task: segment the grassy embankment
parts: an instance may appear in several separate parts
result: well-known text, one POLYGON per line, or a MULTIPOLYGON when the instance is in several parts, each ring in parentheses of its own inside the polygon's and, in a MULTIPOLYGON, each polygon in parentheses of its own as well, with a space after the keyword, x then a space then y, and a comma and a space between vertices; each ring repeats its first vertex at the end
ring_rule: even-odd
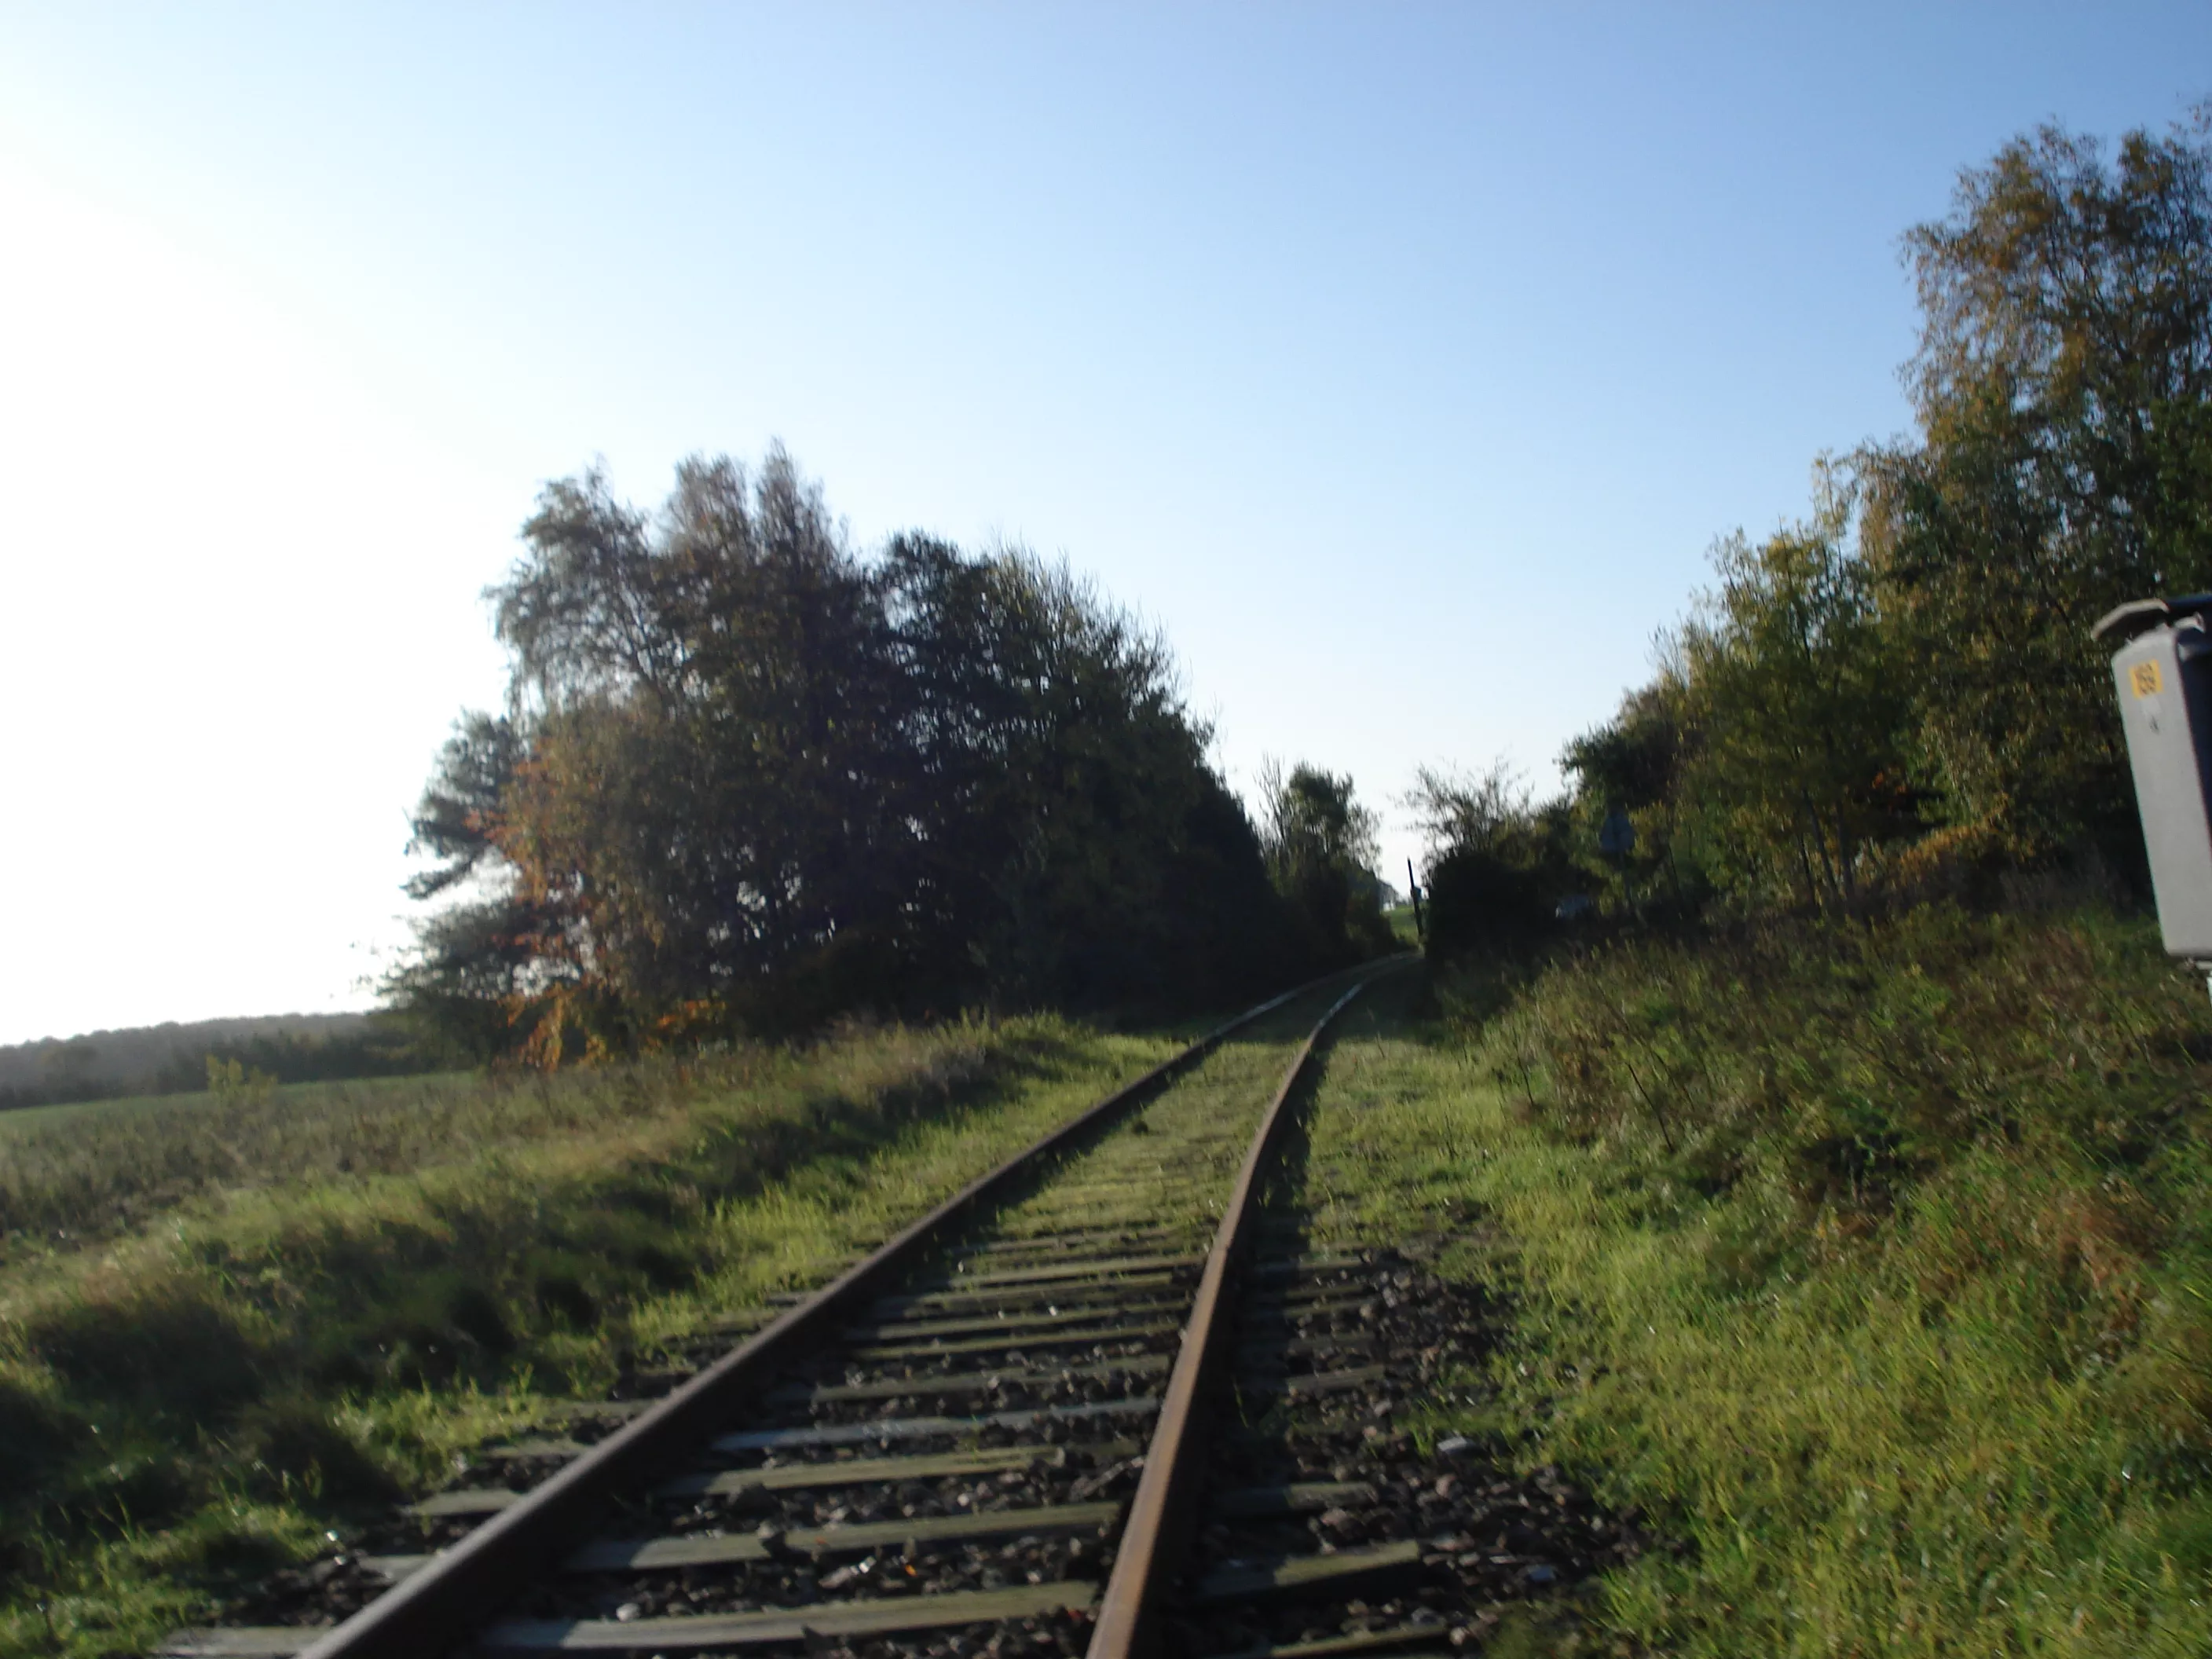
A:
POLYGON ((1334 1232, 1385 1236, 1425 1212, 1512 1248, 1462 1252, 1458 1271, 1502 1274, 1516 1293, 1513 1340, 1480 1384, 1431 1403, 1429 1429, 1478 1427, 1526 1463, 1561 1462, 1618 1506, 1638 1505, 1672 1543, 1596 1589, 1594 1616, 1662 1651, 1683 1654, 2200 1654, 2212 1650, 2212 1121, 2205 1094, 2212 1024, 2201 981, 2166 963, 2148 926, 2085 910, 1978 918, 1941 908, 1866 927, 1771 929, 1702 945, 1646 942, 1555 967, 1525 986, 1462 986, 1445 1022, 1358 1015, 1331 1060, 1315 1156, 1335 1183, 1334 1232))
POLYGON ((129 1652, 210 1609, 225 1588, 316 1550, 325 1530, 437 1482, 474 1442, 526 1419, 532 1394, 602 1393, 622 1365, 784 1286, 813 1282, 1011 1151, 1170 1050, 1168 1037, 1111 1035, 1044 1018, 923 1030, 858 1030, 807 1051, 744 1050, 687 1064, 649 1063, 550 1077, 447 1078, 233 1091, 222 1097, 69 1109, 0 1126, 0 1654, 129 1652))

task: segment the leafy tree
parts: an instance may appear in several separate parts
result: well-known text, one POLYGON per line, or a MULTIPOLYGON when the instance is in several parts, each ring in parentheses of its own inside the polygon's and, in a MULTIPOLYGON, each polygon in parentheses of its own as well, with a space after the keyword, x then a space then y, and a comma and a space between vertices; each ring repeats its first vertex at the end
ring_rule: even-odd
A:
POLYGON ((1702 744, 1684 778, 1685 792, 1739 885, 1794 890, 1808 904, 1848 904, 1856 898, 1862 854, 1869 845, 1915 828, 1901 785, 1898 733, 1905 713, 1868 568, 1848 545, 1851 496, 1840 486, 1826 491, 1813 520, 1753 545, 1739 534, 1717 544, 1713 558, 1719 581, 1680 632, 1676 646, 1702 744))
POLYGON ((550 486, 525 529, 526 555, 491 595, 514 669, 505 714, 466 716, 443 754, 416 818, 416 848, 437 862, 410 886, 417 897, 447 896, 392 989, 453 1030, 514 1042, 544 1061, 736 1028, 790 1029, 841 1009, 951 1007, 974 997, 1058 1001, 1231 995, 1283 969, 1275 907, 1251 827, 1206 761, 1208 734, 1182 707, 1167 647, 1073 578, 1015 552, 975 559, 929 538, 900 537, 872 561, 853 552, 820 497, 779 449, 754 476, 727 459, 687 462, 657 517, 623 506, 596 472, 550 486))
POLYGON ((1560 763, 1584 793, 1630 812, 1662 806, 1672 799, 1686 764, 1694 753, 1694 732, 1686 705, 1685 688, 1679 672, 1664 672, 1657 680, 1626 693, 1614 720, 1569 742, 1560 763))
POLYGON ((1484 774, 1468 775, 1449 769, 1421 767, 1404 803, 1414 814, 1415 825, 1432 854, 1458 849, 1490 850, 1526 862, 1538 833, 1533 797, 1526 784, 1510 765, 1501 761, 1484 774))
POLYGON ((885 571, 909 687, 907 704, 927 824, 917 892, 931 908, 933 971, 978 979, 998 994, 1066 1002, 1120 1000, 1177 987, 1249 985, 1266 973, 1272 906, 1253 830, 1205 757, 1211 734, 1182 709, 1168 647, 1071 574, 1015 553, 969 561, 945 544, 906 537, 890 544, 885 571))
POLYGON ((2100 144, 2051 125, 2006 145, 1988 166, 1963 172, 1950 216, 1906 237, 1923 316, 1920 348, 1906 371, 1922 433, 1919 444, 1869 447, 1856 462, 1869 494, 1865 546, 1914 686, 1913 757, 1946 816, 2013 856, 2040 857, 2087 838, 2112 850, 2133 848, 2134 823, 2101 654, 2087 636, 2093 619, 2118 601, 2212 582, 2212 548, 2205 535, 2204 405, 2212 391, 2212 147, 2205 112, 2164 137, 2130 132, 2109 163, 2100 144))
POLYGON ((1304 952, 1316 965, 1334 966, 1388 951, 1394 940, 1382 912, 1382 886, 1373 868, 1379 856, 1376 814, 1356 800, 1352 781, 1299 763, 1286 774, 1279 762, 1268 761, 1261 770, 1261 844, 1275 890, 1288 900, 1304 940, 1304 952))
MULTIPOLYGON (((1851 906, 1869 872, 2052 860, 2086 848, 2137 866, 2141 849, 2103 651, 2087 635, 2095 617, 2127 598, 2212 587, 2212 106, 2164 136, 2130 132, 2114 150, 2048 126, 2006 145, 1987 166, 1963 171, 1950 214, 1905 239, 1923 313, 1919 348, 1905 371, 1920 428, 1915 440, 1865 447, 1841 465, 1824 465, 1812 516, 1755 544, 1738 534, 1715 549, 1716 585, 1667 643, 1659 674, 1562 757, 1577 789, 1571 814, 1578 842, 1613 808, 1631 813, 1646 876, 1661 871, 1685 908, 1711 888, 1746 903, 1787 896, 1812 907, 1851 906)), ((1540 817, 1492 780, 1490 787, 1446 788, 1424 778, 1432 842, 1483 849, 1465 884, 1502 915, 1540 817)))
POLYGON ((2212 402, 2160 403, 2154 411, 2157 477, 2157 489, 2147 510, 2147 534, 2161 570, 2179 573, 2167 585, 2173 589, 2193 586, 2203 579, 2198 573, 2212 571, 2212 402))
POLYGON ((886 783, 896 715, 896 670, 873 577, 850 556, 820 498, 778 451, 752 481, 728 460, 686 462, 658 523, 617 502, 597 472, 550 486, 524 531, 528 553, 490 597, 514 667, 506 720, 470 719, 445 755, 416 823, 416 846, 444 861, 414 885, 419 895, 455 884, 495 852, 502 887, 495 897, 425 931, 423 959, 400 988, 435 1006, 497 996, 539 1058, 556 1060, 574 1044, 623 1048, 703 1016, 711 1024, 846 947, 846 935, 891 926, 903 836, 886 783))
POLYGON ((1694 856, 1685 859, 1681 832, 1682 781, 1699 755, 1701 737, 1680 651, 1672 641, 1655 680, 1626 694, 1613 720, 1571 741, 1561 756, 1561 767, 1573 781, 1583 866, 1589 871, 1599 829, 1615 809, 1626 814, 1636 833, 1635 845, 1626 860, 1601 860, 1605 877, 1634 884, 1647 896, 1662 882, 1664 897, 1678 908, 1696 903, 1705 894, 1706 872, 1694 856))

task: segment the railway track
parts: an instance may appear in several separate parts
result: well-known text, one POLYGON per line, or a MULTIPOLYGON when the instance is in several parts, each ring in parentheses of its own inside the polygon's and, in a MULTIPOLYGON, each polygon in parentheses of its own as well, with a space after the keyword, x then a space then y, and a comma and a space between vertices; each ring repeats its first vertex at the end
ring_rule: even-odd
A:
POLYGON ((161 1651, 179 1659, 371 1659, 441 1652, 682 1654, 782 1648, 877 1658, 1090 1653, 1096 1659, 1304 1659, 1446 1653, 1480 1638, 1501 1564, 1521 1559, 1448 1525, 1465 1510, 1449 1443, 1419 1453, 1390 1420, 1395 1404, 1480 1343, 1482 1310, 1425 1273, 1424 1242, 1317 1246, 1310 1233, 1298 1108, 1323 1031, 1375 980, 1371 973, 1279 999, 1222 1029, 967 1189, 820 1291, 791 1304, 725 1352, 634 1378, 640 1399, 568 1404, 534 1437, 486 1450, 460 1486, 264 1598, 264 1622, 178 1632, 161 1651))

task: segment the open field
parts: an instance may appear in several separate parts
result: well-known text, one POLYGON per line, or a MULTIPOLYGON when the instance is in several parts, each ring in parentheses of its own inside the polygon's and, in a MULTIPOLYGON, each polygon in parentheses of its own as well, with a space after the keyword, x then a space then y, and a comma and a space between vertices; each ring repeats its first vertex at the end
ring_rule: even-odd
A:
POLYGON ((206 1611, 213 1595, 312 1550, 325 1531, 434 1483, 468 1446, 521 1418, 529 1393, 603 1393, 625 1364, 778 1289, 817 1279, 991 1163, 1169 1051, 1170 1042, 1039 1018, 931 1030, 855 1030, 811 1050, 748 1049, 687 1064, 642 1063, 544 1078, 420 1079, 404 1085, 337 1085, 91 1115, 100 1151, 71 1159, 62 1128, 0 1140, 9 1202, 44 1216, 87 1194, 108 1218, 98 1240, 20 1237, 0 1280, 0 1533, 9 1582, 0 1614, 0 1652, 126 1651, 206 1611))
MULTIPOLYGON (((129 1117, 145 1113, 177 1112, 173 1128, 185 1133, 208 1122, 207 1109, 220 1098, 199 1089, 181 1093, 126 1095, 0 1110, 0 1139, 66 1126, 74 1137, 83 1125, 112 1117, 129 1117)), ((465 1091, 477 1080, 475 1073, 459 1072, 348 1080, 256 1085, 240 1091, 242 1097, 257 1102, 273 1096, 286 1115, 322 1116, 332 1109, 327 1103, 342 1102, 339 1111, 356 1112, 394 1092, 416 1102, 457 1084, 465 1091)))
POLYGON ((673 1102, 763 1079, 776 1061, 763 1051, 702 1063, 546 1078, 528 1073, 489 1077, 463 1073, 281 1085, 258 1080, 227 1091, 26 1108, 0 1116, 0 1261, 54 1243, 67 1249, 125 1233, 192 1199, 343 1177, 408 1174, 444 1163, 666 1110, 673 1102))
MULTIPOLYGON (((143 1093, 170 1094, 197 1090, 206 1056, 245 1052, 266 1059, 319 1053, 326 1058, 343 1054, 362 1069, 342 1074, 389 1074, 417 1067, 392 1064, 399 1035, 374 1015, 293 1013, 96 1030, 65 1039, 49 1038, 0 1047, 0 1118, 32 1103, 75 1103, 143 1093)), ((332 1073, 319 1070, 294 1075, 325 1077, 332 1073)))
POLYGON ((0 1138, 35 1133, 65 1125, 72 1126, 110 1115, 128 1115, 142 1110, 196 1107, 206 1104, 206 1097, 199 1095, 137 1095, 91 1101, 64 1103, 19 1108, 0 1112, 0 1138))

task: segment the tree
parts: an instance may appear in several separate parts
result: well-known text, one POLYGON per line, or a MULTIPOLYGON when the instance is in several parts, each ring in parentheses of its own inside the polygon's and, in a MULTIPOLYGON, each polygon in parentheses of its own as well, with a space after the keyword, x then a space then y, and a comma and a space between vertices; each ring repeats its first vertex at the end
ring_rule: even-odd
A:
POLYGON ((934 972, 963 975, 1002 997, 1066 1003, 1124 1001, 1134 997, 1216 995, 1257 982, 1272 932, 1271 903, 1252 828, 1206 759, 1210 733, 1182 708, 1167 644, 1071 574, 1014 551, 969 561, 945 544, 903 537, 888 550, 886 580, 911 687, 907 699, 924 823, 918 893, 933 915, 934 972))
POLYGON ((1393 938, 1382 912, 1381 882, 1372 868, 1379 855, 1376 815, 1357 801, 1352 781, 1299 763, 1286 773, 1272 759, 1262 767, 1261 842, 1275 890, 1289 902, 1303 937, 1304 953, 1317 968, 1340 965, 1390 948, 1393 938))
POLYGON ((410 891, 448 901, 421 929, 418 951, 391 984, 401 999, 481 1039, 501 1030, 544 1061, 730 1029, 793 1029, 845 1008, 929 1011, 980 997, 1036 1002, 1236 995, 1279 965, 1263 958, 1276 919, 1255 835, 1206 760, 1207 733, 1182 708, 1167 647, 1070 575, 1012 551, 975 559, 929 538, 898 537, 874 560, 854 553, 821 499, 779 449, 755 475, 726 459, 686 462, 661 513, 650 518, 617 501, 596 471, 548 487, 524 531, 526 554, 490 595, 513 668, 505 714, 466 716, 441 757, 415 820, 415 848, 436 861, 410 891))
POLYGON ((1613 720, 1571 741, 1561 755, 1561 768, 1575 782, 1576 811, 1585 849, 1595 843, 1597 831, 1615 809, 1626 814, 1636 833, 1635 848, 1624 859, 1607 860, 1607 877, 1637 882, 1648 897, 1653 881, 1663 876, 1666 898, 1678 908, 1695 902, 1703 892, 1705 871, 1683 855, 1680 812, 1683 780, 1699 756, 1701 741, 1677 644, 1668 640, 1659 672, 1652 681, 1626 694, 1613 720))
POLYGON ((1413 812, 1416 826, 1432 856, 1455 850, 1493 850, 1509 856, 1526 852, 1536 830, 1532 793, 1516 771, 1502 760, 1484 774, 1469 775, 1451 769, 1424 767, 1417 770, 1415 785, 1403 802, 1413 812))
POLYGON ((514 667, 506 720, 471 720, 446 756, 417 823, 417 845, 446 861, 416 886, 434 891, 495 852, 505 889, 487 908, 425 934, 429 980, 464 996, 496 990, 541 1058, 558 1060, 571 1043, 623 1048, 704 1013, 712 1020, 774 999, 786 981, 852 955, 848 939, 894 932, 908 836, 896 810, 897 673, 875 578, 852 556, 819 496, 778 450, 752 480, 729 460, 687 462, 657 523, 616 501, 598 472, 549 486, 524 532, 527 553, 490 596, 514 667))
POLYGON ((1561 757, 1561 765, 1592 798, 1631 812, 1662 806, 1671 799, 1685 766, 1694 752, 1695 734, 1686 712, 1684 684, 1679 673, 1668 669, 1652 682, 1626 693, 1613 720, 1569 742, 1561 757))
POLYGON ((1902 793, 1898 734, 1905 713, 1869 570, 1847 544, 1853 501, 1847 485, 1830 480, 1811 521, 1779 532, 1755 546, 1739 534, 1717 544, 1712 557, 1719 580, 1680 631, 1675 645, 1702 746, 1685 780, 1687 793, 1739 884, 1795 890, 1810 905, 1849 904, 1856 898, 1863 850, 1914 828, 1902 793))
POLYGON ((1923 312, 1920 346, 1906 373, 1922 433, 1918 444, 1868 447, 1855 464, 1868 494, 1865 549, 1915 692, 1912 758, 1946 817, 2014 856, 2042 857, 2084 840, 2131 850, 2134 828, 2102 656, 2087 635, 2095 617, 2121 600, 2212 583, 2205 505, 2212 496, 2200 447, 2212 381, 2212 146, 2203 112, 2165 137, 2130 132, 2110 163, 2097 143, 2048 125, 2004 147, 1987 167, 1964 171, 1948 217, 1916 228, 1905 240, 1923 312))
MULTIPOLYGON (((2130 132, 2112 152, 2051 126, 2020 138, 1960 178, 1950 214, 1905 237, 1923 318, 1918 349, 1905 370, 1920 428, 1914 441, 1866 447, 1840 465, 1823 464, 1812 516, 1755 544, 1739 533, 1715 548, 1716 585, 1665 645, 1659 675, 1565 752, 1579 833, 1617 807, 1632 814, 1640 857, 1686 907, 1708 885, 1751 903, 1787 896, 1807 906, 1850 906, 1866 874, 1954 863, 2040 862, 2090 849, 2126 868, 2142 855, 2104 652, 2088 638, 2094 619, 2125 599, 2212 587, 2212 105, 2163 137, 2130 132), (1885 847, 1939 830, 1895 860, 1885 847)), ((1497 830, 1527 806, 1497 790, 1429 789, 1431 833, 1455 845, 1510 847, 1497 830)), ((1498 910, 1514 858, 1504 852, 1479 887, 1498 910)))

